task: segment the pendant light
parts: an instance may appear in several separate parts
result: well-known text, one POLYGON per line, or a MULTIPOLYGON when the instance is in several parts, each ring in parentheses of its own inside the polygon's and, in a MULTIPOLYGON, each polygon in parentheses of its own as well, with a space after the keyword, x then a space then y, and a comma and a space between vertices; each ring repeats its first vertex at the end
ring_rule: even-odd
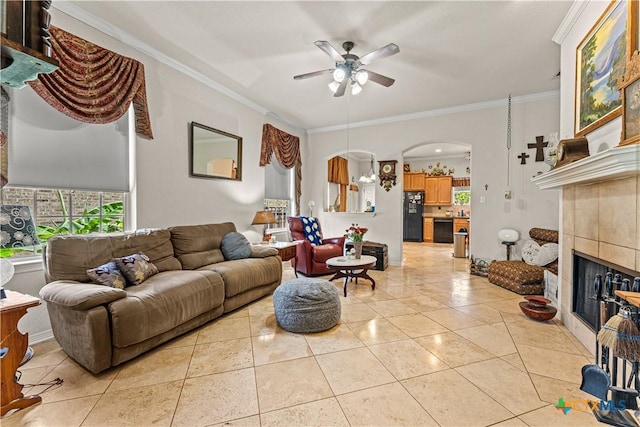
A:
POLYGON ((374 168, 374 159, 373 155, 371 155, 370 166, 370 168, 367 174, 363 174, 359 179, 360 182, 367 183, 371 183, 375 182, 376 176, 374 168))

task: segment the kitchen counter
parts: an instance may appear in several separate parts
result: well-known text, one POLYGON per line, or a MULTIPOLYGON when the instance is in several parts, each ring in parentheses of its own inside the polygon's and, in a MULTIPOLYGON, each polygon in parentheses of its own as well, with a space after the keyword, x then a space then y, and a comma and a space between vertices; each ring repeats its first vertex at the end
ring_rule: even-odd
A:
POLYGON ((437 215, 424 213, 423 216, 423 218, 438 218, 438 219, 442 218, 461 219, 470 219, 470 216, 455 216, 437 215))

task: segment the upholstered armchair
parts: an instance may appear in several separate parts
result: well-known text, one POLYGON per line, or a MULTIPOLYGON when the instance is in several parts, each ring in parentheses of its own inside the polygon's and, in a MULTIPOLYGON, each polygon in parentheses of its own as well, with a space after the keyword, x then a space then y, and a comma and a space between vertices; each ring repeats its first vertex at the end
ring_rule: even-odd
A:
MULTIPOLYGON (((326 267, 326 261, 330 258, 343 255, 344 241, 344 236, 332 238, 322 238, 322 244, 318 245, 312 245, 305 235, 303 223, 300 217, 289 217, 288 222, 292 240, 295 241, 302 241, 296 246, 297 256, 297 262, 296 271, 308 276, 324 275, 334 272, 326 267)), ((321 236, 320 223, 318 221, 318 230, 321 236)))

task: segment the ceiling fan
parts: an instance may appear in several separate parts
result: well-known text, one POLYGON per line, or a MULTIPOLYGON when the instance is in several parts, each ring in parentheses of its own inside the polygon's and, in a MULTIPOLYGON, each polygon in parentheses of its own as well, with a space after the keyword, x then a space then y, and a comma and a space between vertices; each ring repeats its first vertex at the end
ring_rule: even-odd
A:
POLYGON ((390 86, 396 81, 388 77, 360 67, 368 65, 375 60, 384 58, 395 54, 399 52, 399 47, 392 42, 361 57, 351 53, 355 44, 350 41, 345 41, 342 46, 346 53, 341 55, 329 42, 320 40, 313 43, 319 48, 332 58, 335 62, 335 68, 322 70, 294 76, 294 80, 299 80, 326 74, 332 73, 334 81, 328 85, 334 93, 334 97, 339 97, 344 95, 347 86, 351 81, 351 86, 352 94, 356 94, 363 90, 361 86, 370 80, 386 87, 390 86))

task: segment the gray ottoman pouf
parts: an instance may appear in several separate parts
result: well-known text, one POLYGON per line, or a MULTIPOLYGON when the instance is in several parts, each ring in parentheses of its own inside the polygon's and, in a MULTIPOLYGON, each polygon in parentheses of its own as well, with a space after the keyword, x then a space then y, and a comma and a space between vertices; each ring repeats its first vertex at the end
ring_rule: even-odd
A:
POLYGON ((276 319, 282 328, 290 332, 305 333, 320 332, 331 328, 337 324, 341 316, 341 306, 337 289, 332 283, 322 279, 306 278, 298 278, 283 283, 276 288, 273 295, 273 300, 276 319))

